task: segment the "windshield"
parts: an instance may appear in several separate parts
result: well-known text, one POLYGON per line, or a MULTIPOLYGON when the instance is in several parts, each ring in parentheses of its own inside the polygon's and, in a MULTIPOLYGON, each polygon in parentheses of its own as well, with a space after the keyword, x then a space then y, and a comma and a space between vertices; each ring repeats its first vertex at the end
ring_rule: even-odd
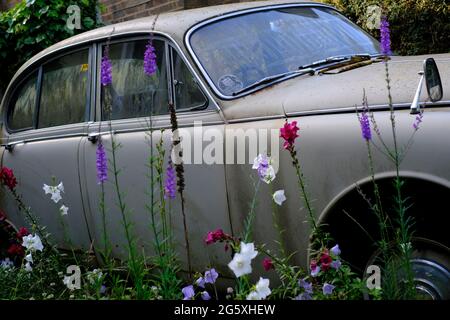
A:
POLYGON ((341 55, 364 54, 379 54, 379 43, 333 9, 322 7, 287 7, 249 13, 217 21, 206 25, 194 31, 190 37, 191 47, 203 67, 211 80, 222 95, 229 96, 263 78, 296 70, 301 66, 332 56, 341 55))

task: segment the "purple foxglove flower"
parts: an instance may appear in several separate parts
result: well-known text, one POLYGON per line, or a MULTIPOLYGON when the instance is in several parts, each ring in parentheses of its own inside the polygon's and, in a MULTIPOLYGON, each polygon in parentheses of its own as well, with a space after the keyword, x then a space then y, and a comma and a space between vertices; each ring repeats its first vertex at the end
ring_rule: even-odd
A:
POLYGON ((302 287, 305 291, 305 293, 310 294, 314 293, 313 292, 312 283, 308 282, 304 279, 300 279, 299 282, 300 287, 302 287))
POLYGON ((150 40, 146 47, 146 50, 144 54, 144 71, 147 75, 151 76, 152 75, 156 72, 157 68, 156 58, 155 49, 153 46, 152 41, 150 40))
POLYGON ((192 300, 195 295, 195 293, 194 289, 192 285, 190 285, 183 288, 182 287, 182 292, 184 296, 183 300, 192 300))
POLYGON ((389 27, 389 23, 386 16, 382 16, 381 19, 380 29, 381 45, 381 49, 382 53, 386 55, 392 55, 391 48, 390 31, 389 27))
POLYGON ((341 251, 338 244, 335 245, 335 246, 330 249, 332 250, 330 250, 333 255, 335 256, 339 256, 341 252, 341 251))
POLYGON ((205 288, 205 283, 206 283, 204 278, 202 277, 201 277, 196 280, 196 284, 198 287, 205 288))
POLYGON ((335 269, 336 270, 338 270, 341 266, 342 264, 340 260, 336 260, 331 263, 331 267, 335 269))
POLYGON ((101 67, 101 84, 104 86, 110 85, 112 82, 112 65, 109 56, 109 48, 105 46, 104 53, 102 58, 101 67))
POLYGON ((358 115, 360 123, 363 140, 364 139, 368 141, 371 140, 372 137, 370 123, 368 114, 367 110, 365 110, 359 115, 358 115))
POLYGON ((326 295, 330 295, 332 294, 335 287, 335 286, 332 285, 327 283, 324 283, 323 288, 323 294, 326 295))
POLYGON ((97 174, 97 178, 98 184, 100 184, 104 183, 107 179, 108 173, 107 164, 107 160, 105 150, 101 139, 98 140, 98 141, 96 153, 96 160, 97 174))
POLYGON ((416 116, 415 121, 413 124, 413 126, 414 130, 418 131, 421 121, 422 123, 423 114, 423 110, 421 113, 416 116))
POLYGON ((205 283, 209 283, 214 284, 218 277, 218 274, 214 268, 211 269, 206 271, 205 274, 204 279, 205 277, 205 283))
POLYGON ((166 172, 166 176, 164 184, 164 198, 167 199, 167 198, 174 199, 176 196, 176 174, 175 170, 171 161, 169 159, 169 163, 166 172))
POLYGON ((210 300, 211 298, 211 297, 207 291, 203 291, 201 294, 201 298, 204 300, 210 300))

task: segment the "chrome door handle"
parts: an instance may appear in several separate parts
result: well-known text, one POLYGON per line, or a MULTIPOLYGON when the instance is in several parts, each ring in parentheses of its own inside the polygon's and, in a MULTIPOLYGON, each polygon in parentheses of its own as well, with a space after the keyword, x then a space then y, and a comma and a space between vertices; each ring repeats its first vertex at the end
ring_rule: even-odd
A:
MULTIPOLYGON (((88 133, 88 140, 92 142, 92 143, 96 143, 96 142, 100 136, 107 135, 111 134, 111 132, 101 132, 103 133, 98 132, 88 133)), ((114 134, 114 130, 112 133, 114 134)))

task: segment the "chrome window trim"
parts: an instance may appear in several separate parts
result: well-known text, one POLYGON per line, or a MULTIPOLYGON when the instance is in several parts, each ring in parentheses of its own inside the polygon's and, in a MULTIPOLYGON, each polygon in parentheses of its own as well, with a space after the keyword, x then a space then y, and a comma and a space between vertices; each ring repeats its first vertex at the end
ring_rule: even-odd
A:
POLYGON ((299 75, 293 75, 273 82, 267 85, 259 87, 243 93, 233 96, 223 95, 214 83, 196 55, 190 43, 190 38, 194 32, 202 27, 215 22, 242 15, 255 12, 266 11, 275 9, 297 7, 319 7, 331 9, 341 14, 337 9, 329 5, 318 3, 295 3, 293 4, 288 4, 270 5, 247 9, 237 11, 215 17, 201 22, 191 27, 185 35, 184 39, 185 45, 191 57, 199 69, 209 85, 217 96, 223 100, 233 100, 250 94, 262 89, 263 88, 292 78, 299 75))
MULTIPOLYGON (((207 101, 207 105, 204 110, 194 111, 197 112, 205 112, 214 111, 219 113, 225 123, 225 118, 221 109, 206 87, 204 83, 190 63, 183 51, 178 44, 173 38, 162 32, 155 31, 151 34, 154 34, 153 38, 159 40, 164 41, 165 45, 165 53, 167 61, 166 66, 169 72, 167 75, 169 97, 169 102, 173 103, 172 78, 170 55, 169 49, 175 50, 179 54, 198 84, 207 101)), ((96 122, 101 121, 101 95, 100 72, 101 57, 102 53, 101 47, 106 44, 107 38, 102 37, 101 40, 96 42, 97 52, 96 62, 97 66, 96 79, 95 81, 96 85, 96 115, 95 120, 96 122)), ((111 39, 116 38, 110 42, 111 44, 124 42, 148 40, 151 32, 129 32, 125 33, 115 34, 111 35, 111 39)), ((188 112, 195 112, 188 109, 180 109, 177 110, 180 114, 188 112)), ((164 115, 154 115, 153 117, 161 116, 169 118, 169 113, 164 115)), ((114 119, 112 122, 124 120, 127 119, 114 119)), ((133 119, 147 118, 145 117, 139 117, 135 118, 128 118, 133 119)))
POLYGON ((77 44, 72 48, 63 48, 43 57, 28 67, 15 79, 9 83, 8 88, 12 84, 17 84, 11 92, 6 92, 4 98, 4 108, 2 109, 5 128, 8 135, 12 135, 20 133, 41 130, 43 133, 46 129, 55 128, 70 126, 76 126, 85 123, 91 119, 86 118, 88 111, 91 107, 92 99, 91 94, 93 78, 92 77, 95 71, 95 66, 91 65, 91 61, 93 56, 94 50, 93 46, 88 44, 77 44), (38 128, 39 115, 41 99, 42 83, 45 65, 60 58, 84 50, 88 50, 88 79, 89 83, 86 89, 85 116, 84 121, 70 124, 64 124, 50 127, 38 128), (17 130, 13 130, 9 127, 8 116, 11 109, 11 103, 14 96, 21 86, 30 76, 34 71, 38 71, 36 86, 36 97, 33 121, 33 126, 28 128, 24 128, 17 130), (27 71, 29 70, 33 70, 29 73, 27 71))

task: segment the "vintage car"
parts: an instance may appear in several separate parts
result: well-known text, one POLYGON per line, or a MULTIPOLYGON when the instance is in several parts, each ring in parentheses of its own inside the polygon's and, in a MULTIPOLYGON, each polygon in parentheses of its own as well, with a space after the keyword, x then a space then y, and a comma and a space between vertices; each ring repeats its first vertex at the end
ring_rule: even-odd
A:
MULTIPOLYGON (((286 121, 297 121, 300 128, 296 146, 317 220, 325 225, 342 250, 342 257, 361 275, 377 250, 370 237, 378 237, 377 222, 357 187, 370 194, 370 174, 366 148, 355 109, 361 107, 364 91, 386 144, 393 145, 384 59, 377 41, 330 6, 318 3, 285 0, 232 4, 163 14, 107 26, 75 36, 52 46, 33 57, 17 71, 2 99, 1 164, 13 169, 18 179, 18 192, 63 248, 68 237, 77 249, 87 250, 101 241, 100 189, 96 177, 96 145, 100 136, 107 149, 111 148, 110 128, 122 146, 117 153, 118 166, 122 169, 119 179, 133 223, 133 229, 149 257, 153 252, 149 216, 144 206, 149 203, 148 158, 161 136, 166 150, 170 150, 172 136, 168 102, 174 103, 183 135, 186 211, 193 267, 197 271, 213 264, 223 276, 233 276, 227 266, 230 259, 221 246, 205 246, 204 238, 208 231, 220 228, 229 233, 240 236, 254 193, 254 183, 258 178, 251 164, 258 153, 270 153, 278 170, 272 185, 262 184, 257 199, 253 240, 274 249, 277 235, 272 222, 272 192, 283 188, 288 199, 278 210, 288 252, 295 253, 293 262, 306 268, 307 264, 311 229, 307 221, 307 212, 299 195, 296 175, 290 157, 279 138, 279 130, 286 121), (100 76, 101 58, 108 42, 113 73, 111 121, 106 115, 100 76), (64 183, 63 202, 69 209, 63 229, 58 208, 43 191, 43 184, 64 183), (144 52, 151 35, 157 58, 157 73, 149 78, 143 71, 144 52), (149 123, 152 129, 153 145, 148 142, 149 123), (211 143, 220 143, 212 153, 211 143)), ((450 53, 420 56, 391 56, 388 62, 392 98, 399 147, 409 145, 401 162, 400 173, 405 183, 403 191, 411 206, 408 212, 415 220, 413 264, 419 291, 433 298, 449 298, 450 264, 449 208, 450 185, 450 53), (418 108, 424 108, 423 121, 411 141, 418 108), (420 95, 421 73, 426 58, 424 88, 420 95), (441 76, 440 87, 436 64, 441 76)), ((116 258, 127 257, 124 248, 125 239, 113 183, 105 184, 108 229, 116 258)), ((392 179, 396 173, 392 162, 374 148, 374 168, 385 206, 393 207, 392 179)), ((172 201, 173 226, 179 249, 179 257, 185 265, 183 225, 179 197, 172 201)), ((13 225, 19 227, 25 223, 9 193, 1 192, 1 205, 13 225)))

